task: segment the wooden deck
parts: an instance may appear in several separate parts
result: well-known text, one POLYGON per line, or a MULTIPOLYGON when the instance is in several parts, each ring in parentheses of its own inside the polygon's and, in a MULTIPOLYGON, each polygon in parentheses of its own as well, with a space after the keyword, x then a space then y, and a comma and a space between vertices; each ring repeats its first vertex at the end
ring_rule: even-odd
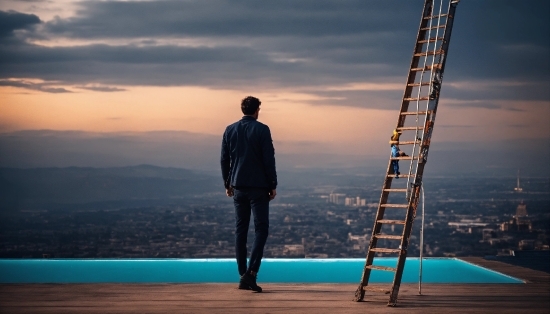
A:
MULTIPOLYGON (((471 313, 550 313, 550 274, 479 258, 463 258, 470 262, 525 280, 527 284, 424 284, 422 290, 423 294, 418 296, 418 284, 401 286, 397 307, 387 307, 388 296, 380 294, 365 296, 365 302, 352 302, 353 296, 357 285, 343 284, 263 284, 264 293, 256 293, 236 289, 236 284, 6 284, 0 285, 0 313, 288 313, 471 313)), ((384 288, 388 285, 378 285, 384 288)))

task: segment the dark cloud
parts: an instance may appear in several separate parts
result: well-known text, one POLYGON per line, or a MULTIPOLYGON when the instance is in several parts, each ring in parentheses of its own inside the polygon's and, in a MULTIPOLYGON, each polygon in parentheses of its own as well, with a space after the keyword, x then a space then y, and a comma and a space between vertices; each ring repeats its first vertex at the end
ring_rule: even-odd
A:
POLYGON ((440 101, 439 105, 449 105, 454 107, 465 108, 473 108, 494 109, 503 109, 503 106, 499 104, 494 103, 490 101, 463 101, 456 103, 452 103, 454 102, 447 103, 443 100, 441 101, 440 101))
POLYGON ((15 30, 29 29, 36 25, 41 23, 39 17, 33 14, 26 14, 13 11, 0 11, 0 38, 12 36, 15 30))
POLYGON ((423 0, 398 2, 382 1, 349 0, 344 2, 331 0, 305 0, 299 1, 287 0, 260 2, 253 0, 221 0, 201 1, 190 1, 83 1, 75 18, 50 21, 46 26, 51 32, 79 38, 113 38, 172 36, 205 36, 209 37, 234 36, 306 36, 349 35, 377 31, 394 31, 400 29, 399 22, 409 21, 416 26, 417 16, 411 16, 410 11, 422 6, 423 0))
POLYGON ((491 85, 485 86, 483 81, 473 79, 468 82, 467 86, 463 86, 451 84, 443 84, 441 95, 446 98, 459 99, 466 101, 477 100, 489 100, 493 101, 498 100, 511 100, 534 101, 545 101, 550 100, 550 81, 529 81, 524 83, 518 82, 496 81, 492 81, 491 85))
POLYGON ((33 90, 40 91, 48 93, 71 93, 71 91, 61 87, 53 87, 48 83, 36 83, 20 80, 0 80, 0 86, 7 86, 16 87, 33 90))
POLYGON ((7 57, 0 60, 0 76, 8 78, 13 77, 39 77, 43 79, 85 84, 91 81, 105 84, 128 85, 201 85, 225 87, 234 87, 268 85, 278 86, 331 84, 368 79, 365 73, 373 72, 377 65, 347 63, 341 64, 319 60, 303 62, 285 62, 274 59, 264 52, 240 47, 223 47, 219 48, 162 46, 138 47, 132 45, 120 46, 101 45, 69 47, 44 47, 27 44, 0 47, 0 53, 7 57))
MULTIPOLYGON (((0 78, 36 78, 81 86, 142 85, 170 86, 189 85, 217 88, 268 88, 303 87, 304 91, 326 99, 314 104, 379 108, 389 101, 399 101, 403 91, 321 91, 317 89, 304 90, 311 86, 327 86, 359 82, 394 83, 399 76, 404 83, 417 30, 422 1, 313 0, 295 1, 216 0, 204 1, 82 1, 74 17, 58 18, 48 22, 33 34, 42 38, 63 36, 82 41, 92 39, 112 44, 46 47, 19 41, 0 44, 0 78), (194 46, 180 44, 184 40, 194 42, 194 46)), ((493 102, 497 100, 550 100, 550 23, 546 13, 550 10, 550 2, 541 0, 524 2, 505 0, 462 1, 458 7, 444 81, 467 82, 515 82, 521 84, 501 86, 491 85, 485 89, 443 85, 442 97, 483 103, 486 108, 500 109, 493 102)), ((20 20, 18 28, 29 27, 41 21, 31 15, 11 12, 20 20)), ((15 26, 6 27, 12 33, 15 26)))

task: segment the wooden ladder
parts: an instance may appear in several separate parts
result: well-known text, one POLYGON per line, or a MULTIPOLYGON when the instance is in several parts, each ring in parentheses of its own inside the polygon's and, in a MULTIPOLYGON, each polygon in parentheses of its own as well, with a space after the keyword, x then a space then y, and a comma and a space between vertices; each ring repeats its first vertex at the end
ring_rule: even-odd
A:
POLYGON ((385 178, 360 284, 355 293, 354 301, 364 301, 365 291, 389 293, 388 307, 396 305, 408 248, 410 244, 410 237, 419 199, 423 173, 427 158, 436 115, 442 82, 456 8, 459 0, 440 0, 439 4, 431 0, 425 0, 422 16, 399 114, 396 129, 398 135, 390 140, 390 145, 407 146, 408 156, 390 156, 385 178), (369 280, 372 270, 395 272, 391 289, 369 288, 369 280), (374 262, 385 261, 375 257, 397 255, 397 262, 394 268, 374 262), (400 166, 408 170, 405 174, 394 173, 394 163, 404 163, 400 166))

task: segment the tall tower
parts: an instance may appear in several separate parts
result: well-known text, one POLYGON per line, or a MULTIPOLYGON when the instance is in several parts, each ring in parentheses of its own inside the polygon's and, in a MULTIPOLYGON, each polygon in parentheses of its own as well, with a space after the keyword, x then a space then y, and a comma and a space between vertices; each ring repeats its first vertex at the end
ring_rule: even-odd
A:
POLYGON ((518 192, 522 192, 523 189, 520 186, 520 171, 518 168, 517 179, 517 185, 514 189, 514 191, 518 192))

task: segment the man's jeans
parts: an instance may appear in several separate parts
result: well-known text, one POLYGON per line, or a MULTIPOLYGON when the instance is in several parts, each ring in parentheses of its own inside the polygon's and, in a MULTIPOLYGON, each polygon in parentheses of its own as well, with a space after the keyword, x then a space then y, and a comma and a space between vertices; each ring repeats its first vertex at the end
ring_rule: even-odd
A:
POLYGON ((250 271, 258 272, 263 254, 264 246, 268 237, 269 221, 269 195, 267 189, 257 188, 235 188, 233 197, 234 201, 236 217, 235 247, 236 251, 236 256, 239 274, 242 276, 245 272, 250 271), (247 269, 247 237, 251 213, 252 212, 254 216, 255 235, 250 258, 250 263, 247 269))
POLYGON ((399 160, 393 160, 391 161, 393 168, 395 176, 396 175, 400 174, 399 173, 399 160))

